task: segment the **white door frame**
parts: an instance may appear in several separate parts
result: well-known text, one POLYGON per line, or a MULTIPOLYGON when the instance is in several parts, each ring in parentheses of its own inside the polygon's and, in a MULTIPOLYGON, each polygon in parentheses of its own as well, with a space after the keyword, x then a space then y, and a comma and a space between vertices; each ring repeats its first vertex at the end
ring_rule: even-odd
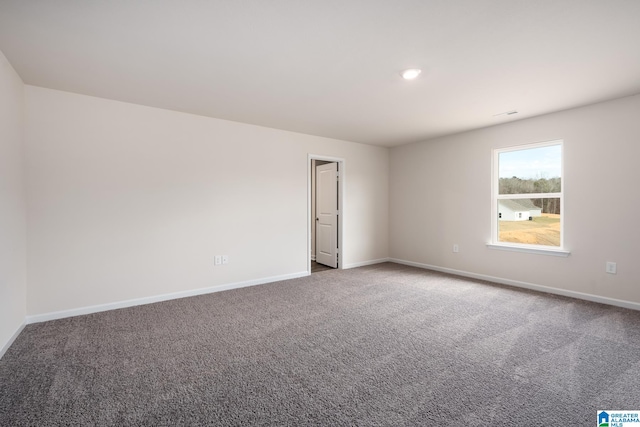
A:
MULTIPOLYGON (((314 254, 313 247, 315 241, 315 258, 316 262, 333 268, 337 268, 339 264, 337 258, 338 252, 338 242, 337 238, 338 228, 338 185, 339 181, 338 176, 339 164, 336 162, 322 162, 312 159, 311 164, 315 163, 315 228, 313 223, 313 215, 311 219, 312 235, 312 259, 314 254), (313 233, 314 228, 315 230, 315 236, 313 233)), ((312 186, 312 194, 314 194, 313 188, 312 186)), ((312 208, 314 204, 312 198, 312 208)))
POLYGON ((343 158, 332 157, 312 154, 308 154, 307 165, 308 172, 307 199, 308 204, 307 215, 307 223, 308 227, 307 238, 307 273, 311 274, 311 209, 311 174, 316 172, 311 169, 311 160, 318 160, 338 163, 338 174, 339 178, 338 185, 338 209, 339 213, 338 218, 338 269, 344 269, 343 255, 344 253, 344 239, 343 241, 344 227, 345 199, 346 165, 346 160, 343 158))

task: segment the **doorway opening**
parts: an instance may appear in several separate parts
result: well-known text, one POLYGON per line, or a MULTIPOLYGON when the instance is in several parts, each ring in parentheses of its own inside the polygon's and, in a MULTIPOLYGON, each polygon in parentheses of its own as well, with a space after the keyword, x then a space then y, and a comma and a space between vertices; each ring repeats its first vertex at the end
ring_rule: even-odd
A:
POLYGON ((345 164, 345 159, 316 155, 308 155, 308 270, 309 274, 330 269, 343 269, 342 257, 343 251, 343 235, 345 164))

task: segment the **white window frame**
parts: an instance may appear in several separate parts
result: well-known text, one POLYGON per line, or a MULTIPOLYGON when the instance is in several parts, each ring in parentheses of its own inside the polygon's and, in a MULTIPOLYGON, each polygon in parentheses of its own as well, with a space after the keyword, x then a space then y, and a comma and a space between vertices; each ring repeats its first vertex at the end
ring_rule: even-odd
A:
POLYGON ((487 247, 493 249, 567 257, 570 253, 564 246, 564 223, 566 208, 564 201, 564 189, 565 185, 564 170, 564 144, 563 140, 554 140, 545 142, 526 144, 502 148, 493 149, 492 164, 492 180, 491 189, 492 193, 491 202, 491 242, 487 243, 487 247), (499 230, 498 223, 498 200, 511 199, 527 199, 543 198, 559 198, 561 207, 560 224, 560 247, 504 242, 499 242, 498 237, 499 230), (561 159, 561 191, 552 193, 510 194, 499 195, 499 156, 503 153, 552 146, 556 146, 560 145, 561 159))

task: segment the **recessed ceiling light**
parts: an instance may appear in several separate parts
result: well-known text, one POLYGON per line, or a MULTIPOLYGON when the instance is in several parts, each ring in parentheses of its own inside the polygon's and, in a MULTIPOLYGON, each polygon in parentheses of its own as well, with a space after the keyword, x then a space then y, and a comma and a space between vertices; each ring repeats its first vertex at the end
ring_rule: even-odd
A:
POLYGON ((406 70, 405 70, 401 73, 402 77, 406 80, 412 80, 418 77, 418 76, 421 72, 421 70, 419 69, 408 69, 406 70))

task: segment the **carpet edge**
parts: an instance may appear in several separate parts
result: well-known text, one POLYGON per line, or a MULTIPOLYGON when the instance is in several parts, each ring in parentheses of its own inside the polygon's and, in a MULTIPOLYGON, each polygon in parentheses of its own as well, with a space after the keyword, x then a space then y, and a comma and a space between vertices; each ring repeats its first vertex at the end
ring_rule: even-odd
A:
POLYGON ((25 320, 25 324, 30 324, 71 317, 118 309, 148 304, 170 300, 194 296, 258 285, 308 276, 308 271, 293 273, 239 282, 229 283, 204 288, 168 293, 147 297, 126 300, 103 304, 82 307, 71 309, 26 316, 25 320))
POLYGON ((22 323, 15 331, 12 335, 2 347, 0 350, 0 359, 3 359, 2 358, 25 327, 27 325, 26 320, 22 322, 22 323))
POLYGON ((394 258, 390 258, 389 261, 400 264, 410 266, 447 273, 459 276, 478 279, 520 288, 558 295, 614 306, 640 311, 640 303, 585 293, 520 281, 459 270, 394 258))

